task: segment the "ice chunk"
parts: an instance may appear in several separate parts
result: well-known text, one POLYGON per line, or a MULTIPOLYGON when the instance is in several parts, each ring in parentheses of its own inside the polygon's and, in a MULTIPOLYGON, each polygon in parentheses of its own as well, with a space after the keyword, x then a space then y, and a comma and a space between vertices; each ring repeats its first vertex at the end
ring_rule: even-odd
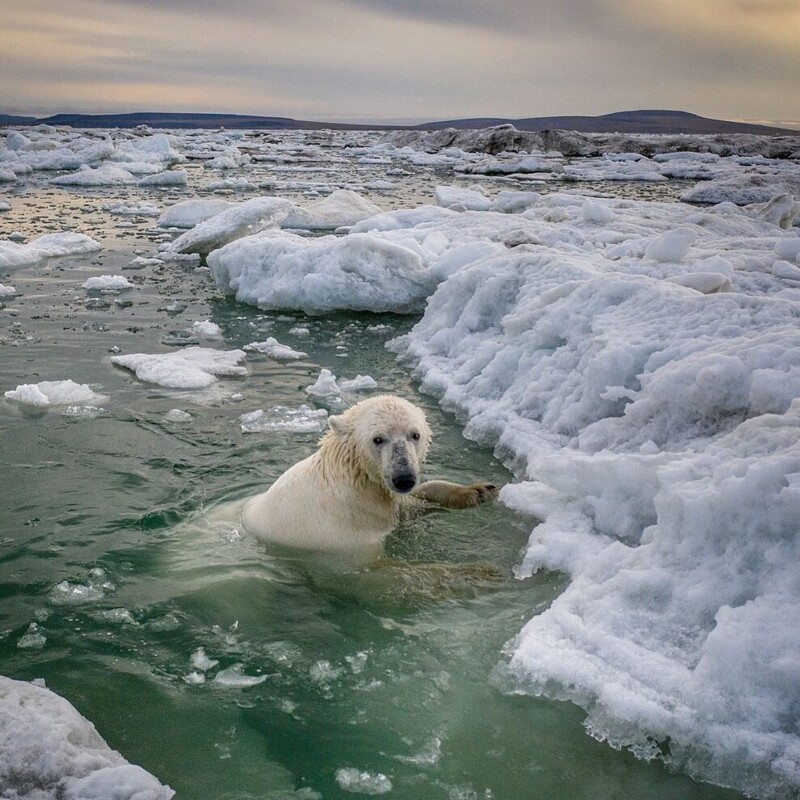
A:
POLYGON ((372 773, 353 767, 343 767, 336 770, 336 780, 341 789, 348 792, 370 795, 380 795, 392 791, 393 786, 391 780, 385 775, 381 773, 372 773))
POLYGON ((169 207, 162 213, 157 222, 159 227, 191 228, 215 215, 231 208, 235 205, 225 200, 213 199, 193 199, 180 202, 169 207))
POLYGON ((11 798, 29 797, 33 786, 36 798, 57 797, 68 800, 170 800, 175 792, 140 767, 128 763, 120 754, 109 747, 89 721, 83 717, 64 699, 44 687, 0 676, 0 750, 2 754, 2 766, 0 770, 0 795, 11 798))
POLYGON ((133 183, 137 180, 131 173, 121 167, 106 162, 95 169, 84 163, 76 172, 54 178, 50 182, 55 185, 87 187, 121 185, 133 183))
POLYGON ((167 247, 168 251, 179 253, 196 253, 205 255, 235 240, 279 224, 293 207, 289 201, 277 198, 259 197, 250 200, 221 212, 207 219, 180 236, 167 247))
POLYGON ((18 386, 13 390, 9 390, 4 393, 5 398, 25 404, 42 407, 54 405, 83 404, 90 404, 102 402, 109 398, 96 393, 87 384, 78 384, 69 379, 58 381, 43 381, 36 384, 23 384, 18 386))
POLYGON ((338 189, 326 197, 312 203, 305 207, 294 207, 281 222, 281 227, 315 230, 322 229, 332 229, 351 226, 361 221, 381 213, 382 209, 354 191, 346 189, 338 189))
POLYGON ((351 234, 342 238, 331 236, 309 239, 284 232, 267 231, 232 243, 210 254, 208 262, 217 283, 225 291, 235 295, 237 299, 267 309, 297 309, 312 314, 344 309, 409 313, 420 308, 435 284, 418 252, 402 244, 391 242, 371 234, 351 234))
POLYGON ((266 681, 268 676, 264 675, 258 676, 251 676, 244 673, 242 664, 235 664, 230 667, 219 671, 214 678, 214 684, 229 688, 247 688, 258 685, 266 681))
POLYGON ((325 428, 328 414, 325 409, 313 409, 303 403, 298 409, 285 406, 275 406, 268 412, 258 410, 240 415, 239 420, 241 430, 245 433, 257 433, 279 431, 288 431, 298 433, 309 433, 321 431, 325 428))
POLYGON ((139 186, 148 187, 152 186, 161 187, 186 186, 188 179, 188 173, 184 170, 166 170, 168 171, 159 172, 155 174, 149 175, 139 180, 139 186))
POLYGON ((484 211, 489 209, 492 203, 491 199, 481 191, 474 189, 452 186, 438 186, 435 191, 435 201, 438 206, 456 210, 475 210, 484 211))
POLYGON ((252 342, 244 346, 244 350, 248 352, 254 352, 264 354, 275 360, 293 360, 305 358, 307 354, 301 351, 295 350, 287 345, 279 343, 274 337, 269 337, 265 340, 260 342, 252 342))
POLYGON ((306 393, 320 397, 339 396, 341 391, 335 376, 330 370, 323 368, 314 384, 306 387, 306 393))
POLYGON ((114 292, 133 288, 133 285, 124 276, 112 275, 106 275, 102 276, 95 276, 87 279, 81 287, 88 291, 93 291, 114 292))
POLYGON ((216 339, 218 340, 223 338, 222 330, 219 325, 209 320, 204 320, 202 321, 194 321, 191 327, 191 332, 204 339, 216 339))
POLYGON ((134 372, 140 380, 173 389, 199 389, 208 387, 215 383, 218 377, 244 377, 247 373, 247 368, 238 365, 247 355, 241 350, 223 351, 193 346, 178 351, 162 354, 134 354, 111 356, 111 362, 134 372))

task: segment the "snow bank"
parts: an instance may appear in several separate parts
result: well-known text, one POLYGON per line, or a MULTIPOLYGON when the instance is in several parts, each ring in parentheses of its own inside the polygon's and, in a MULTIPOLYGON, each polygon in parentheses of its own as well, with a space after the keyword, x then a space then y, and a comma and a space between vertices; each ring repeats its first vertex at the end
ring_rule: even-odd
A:
POLYGON ((179 351, 163 354, 131 354, 112 356, 110 362, 133 371, 140 380, 173 389, 201 389, 209 387, 216 382, 218 377, 243 377, 247 375, 247 369, 239 365, 246 355, 242 350, 223 351, 195 346, 188 346, 179 351))
POLYGON ((250 200, 221 212, 205 220, 177 238, 166 248, 168 252, 207 254, 237 239, 277 225, 293 207, 289 201, 277 198, 259 197, 250 200))
POLYGON ((310 239, 281 231, 266 231, 239 240, 211 253, 207 260, 217 284, 225 291, 235 295, 238 300, 266 309, 297 309, 312 314, 344 309, 406 313, 419 309, 432 288, 432 281, 418 253, 407 247, 367 234, 352 234, 341 238, 332 236, 310 239))
POLYGON ((585 707, 590 734, 645 757, 659 757, 698 778, 732 786, 759 797, 788 797, 800 790, 800 743, 794 710, 800 707, 800 628, 792 622, 800 612, 800 551, 796 534, 800 503, 800 296, 791 257, 797 240, 772 223, 739 213, 701 212, 684 205, 605 200, 609 213, 586 212, 586 197, 550 194, 518 216, 470 212, 394 231, 399 235, 442 233, 452 254, 458 242, 472 255, 439 284, 414 330, 391 345, 413 363, 425 389, 468 417, 467 434, 492 444, 519 471, 520 482, 505 487, 500 497, 511 507, 544 520, 533 531, 518 574, 521 579, 542 568, 568 573, 571 583, 549 609, 533 617, 508 648, 508 662, 497 674, 506 689, 571 700, 585 707))
POLYGON ((167 800, 174 796, 174 791, 140 767, 130 764, 118 752, 111 749, 88 720, 81 716, 69 702, 42 686, 0 676, 0 794, 7 800, 53 797, 75 800, 167 800))

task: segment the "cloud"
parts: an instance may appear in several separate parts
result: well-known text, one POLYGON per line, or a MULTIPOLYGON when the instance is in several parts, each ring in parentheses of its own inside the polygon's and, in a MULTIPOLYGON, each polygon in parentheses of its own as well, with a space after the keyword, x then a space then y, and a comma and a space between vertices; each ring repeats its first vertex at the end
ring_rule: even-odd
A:
POLYGON ((800 116, 796 82, 800 60, 792 27, 785 22, 800 1, 712 0, 526 0, 300 0, 92 0, 61 0, 57 12, 49 0, 5 0, 4 24, 0 31, 0 69, 5 77, 4 102, 18 110, 203 110, 270 114, 318 119, 397 118, 435 119, 492 115, 508 117, 580 113, 594 114, 644 107, 665 107, 736 118, 800 116))

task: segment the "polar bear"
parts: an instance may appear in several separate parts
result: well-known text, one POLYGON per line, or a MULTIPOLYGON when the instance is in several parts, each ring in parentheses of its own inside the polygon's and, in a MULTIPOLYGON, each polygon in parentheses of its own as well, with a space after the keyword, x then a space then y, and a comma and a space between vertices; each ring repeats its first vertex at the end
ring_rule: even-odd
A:
POLYGON ((436 507, 453 509, 473 507, 496 499, 499 489, 488 482, 462 485, 439 480, 420 483, 420 467, 430 446, 431 432, 423 411, 411 402, 394 395, 377 395, 362 401, 328 420, 328 428, 317 451, 282 474, 268 490, 245 501, 241 513, 241 526, 247 532, 264 541, 307 550, 358 554, 360 560, 368 561, 382 555, 384 541, 403 511, 415 508, 436 507))

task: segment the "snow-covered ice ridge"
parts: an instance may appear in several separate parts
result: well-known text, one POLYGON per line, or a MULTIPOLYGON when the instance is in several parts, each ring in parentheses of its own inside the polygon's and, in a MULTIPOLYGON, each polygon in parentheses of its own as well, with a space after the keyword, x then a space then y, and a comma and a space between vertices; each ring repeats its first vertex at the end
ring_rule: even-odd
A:
POLYGON ((435 196, 451 207, 427 206, 377 215, 353 226, 347 235, 306 240, 275 228, 233 241, 210 254, 208 264, 222 287, 257 305, 320 311, 344 307, 423 312, 418 325, 391 346, 412 364, 425 389, 469 418, 466 434, 491 444, 515 467, 520 480, 502 490, 503 502, 539 519, 517 573, 521 579, 542 568, 566 572, 572 582, 548 610, 533 617, 508 648, 508 663, 498 669, 497 680, 505 689, 573 700, 585 707, 590 734, 645 757, 659 757, 697 777, 764 797, 781 797, 800 788, 800 626, 800 556, 797 534, 800 502, 800 238, 794 226, 799 204, 786 193, 761 204, 740 207, 728 202, 701 210, 689 205, 594 198, 572 193, 503 192, 490 199, 474 189, 443 188, 435 196))
POLYGON ((521 131, 509 124, 479 129, 396 130, 382 134, 380 141, 398 147, 409 147, 427 152, 437 152, 449 148, 456 148, 464 151, 489 153, 535 151, 557 151, 566 156, 594 157, 607 153, 639 153, 649 155, 682 151, 707 152, 725 156, 736 155, 761 155, 777 158, 797 157, 800 146, 800 137, 792 135, 778 136, 764 136, 749 134, 645 134, 587 133, 565 130, 521 131))

